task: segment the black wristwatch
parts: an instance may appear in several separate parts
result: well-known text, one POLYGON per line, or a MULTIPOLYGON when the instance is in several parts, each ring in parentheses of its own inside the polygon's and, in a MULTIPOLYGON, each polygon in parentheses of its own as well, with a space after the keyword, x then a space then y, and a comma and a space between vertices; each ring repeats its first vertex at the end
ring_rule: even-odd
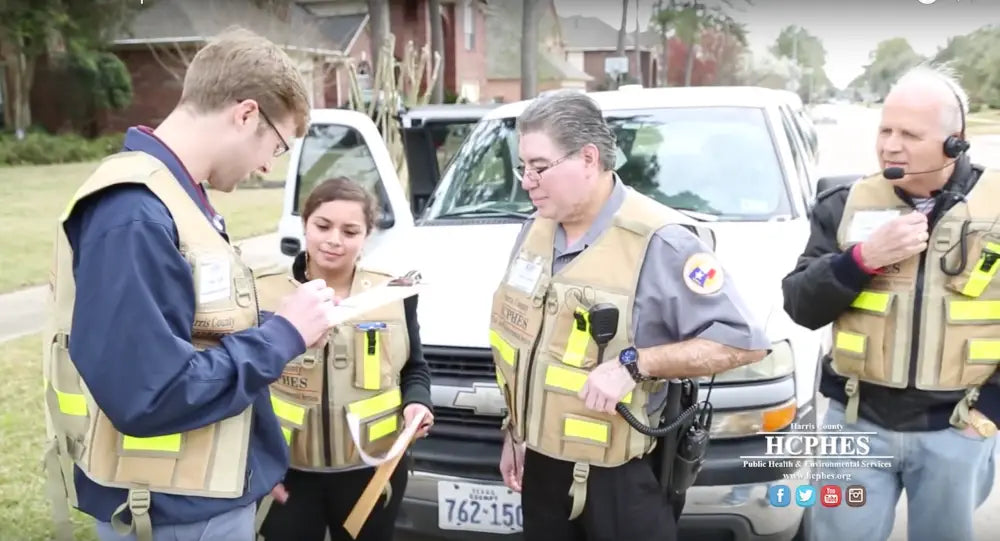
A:
POLYGON ((643 381, 646 379, 639 371, 637 362, 638 360, 638 354, 636 348, 632 346, 630 346, 620 351, 619 356, 619 361, 628 371, 633 380, 638 383, 643 381))

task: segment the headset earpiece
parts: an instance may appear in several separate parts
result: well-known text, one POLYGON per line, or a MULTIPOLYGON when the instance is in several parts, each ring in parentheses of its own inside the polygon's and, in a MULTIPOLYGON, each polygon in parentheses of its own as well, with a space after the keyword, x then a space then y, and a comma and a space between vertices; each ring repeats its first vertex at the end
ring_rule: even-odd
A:
POLYGON ((952 134, 944 141, 944 152, 947 157, 952 158, 956 158, 968 150, 970 146, 969 142, 952 134))
POLYGON ((964 107, 961 99, 951 84, 946 82, 946 85, 954 96, 960 112, 961 124, 960 136, 952 135, 948 136, 944 142, 943 149, 946 156, 950 158, 957 158, 970 148, 970 143, 965 139, 966 123, 966 119, 964 107))

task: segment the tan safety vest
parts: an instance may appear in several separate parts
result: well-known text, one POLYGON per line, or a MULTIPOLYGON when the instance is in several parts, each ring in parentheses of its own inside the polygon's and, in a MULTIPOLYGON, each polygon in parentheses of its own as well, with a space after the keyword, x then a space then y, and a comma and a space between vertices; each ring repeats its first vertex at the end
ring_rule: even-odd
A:
MULTIPOLYGON (((524 442, 528 448, 556 459, 574 461, 573 504, 571 520, 583 510, 589 466, 614 467, 652 451, 657 441, 631 428, 620 415, 590 411, 577 396, 591 370, 599 364, 596 342, 590 337, 587 310, 596 303, 610 303, 619 310, 618 331, 607 347, 604 360, 615 358, 621 350, 634 344, 632 315, 637 283, 649 241, 656 231, 671 222, 662 205, 630 189, 609 227, 601 236, 555 275, 551 275, 554 238, 558 224, 553 220, 536 217, 493 298, 490 339, 499 384, 509 409, 507 423, 515 440, 524 442)), ((647 397, 663 387, 663 382, 643 382, 622 400, 641 423, 658 425, 660 410, 647 415, 647 397)))
MULTIPOLYGON (((994 280, 1000 261, 1000 173, 986 171, 963 202, 959 202, 941 216, 931 232, 924 260, 919 254, 882 270, 834 323, 833 370, 848 379, 846 386, 848 422, 856 421, 859 401, 859 381, 897 388, 906 388, 910 382, 918 389, 948 391, 967 390, 966 398, 959 403, 952 417, 952 424, 963 426, 969 407, 974 403, 979 385, 994 373, 1000 360, 1000 280, 994 280), (942 257, 946 269, 954 274, 964 256, 966 262, 963 270, 952 277, 942 269, 942 257), (916 367, 911 377, 910 362, 913 348, 916 352, 916 367)), ((838 232, 838 243, 844 251, 859 240, 851 235, 866 218, 865 212, 895 210, 901 213, 917 212, 897 196, 889 182, 879 175, 860 180, 851 187, 838 232)))
POLYGON ((251 272, 162 162, 143 152, 126 152, 107 157, 77 191, 59 219, 50 280, 50 316, 44 336, 43 355, 48 446, 46 460, 57 528, 69 528, 67 503, 77 506, 73 478, 74 463, 93 481, 104 486, 129 489, 129 497, 112 516, 112 522, 122 534, 134 528, 140 539, 150 539, 151 529, 148 513, 151 492, 214 498, 236 498, 243 495, 247 473, 246 464, 252 412, 250 407, 234 417, 188 432, 149 437, 135 437, 118 432, 88 392, 68 353, 75 298, 75 284, 72 266, 73 254, 63 227, 78 201, 89 195, 117 184, 144 184, 165 205, 176 223, 180 250, 191 266, 195 284, 196 306, 192 327, 194 345, 200 350, 218 344, 223 336, 250 328, 258 323, 258 306, 251 272), (118 515, 128 508, 134 519, 126 526, 118 515))
MULTIPOLYGON (((400 374, 411 352, 403 300, 373 310, 332 328, 326 348, 310 350, 287 365, 279 379, 270 386, 272 404, 290 446, 291 466, 312 470, 336 470, 363 464, 348 427, 346 413, 353 412, 360 418, 359 443, 366 454, 375 455, 387 452, 402 428, 400 374), (323 409, 324 387, 327 407, 323 409)), ((275 311, 283 297, 294 290, 293 278, 286 271, 264 270, 257 273, 262 310, 275 311)), ((350 291, 355 294, 390 281, 392 276, 368 269, 357 268, 350 291)))

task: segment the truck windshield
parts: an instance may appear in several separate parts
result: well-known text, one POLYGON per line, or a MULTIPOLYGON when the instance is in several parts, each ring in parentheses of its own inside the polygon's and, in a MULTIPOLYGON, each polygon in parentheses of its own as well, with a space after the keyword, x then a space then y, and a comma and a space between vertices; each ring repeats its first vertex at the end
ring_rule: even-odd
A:
POLYGON ((314 123, 309 128, 303 140, 297 171, 299 176, 294 210, 297 214, 309 194, 317 184, 332 177, 343 176, 356 181, 371 192, 383 208, 382 201, 381 179, 374 160, 361 133, 352 127, 343 125, 314 123))
MULTIPOLYGON (((624 183, 668 206, 713 220, 761 221, 791 214, 791 202, 770 129, 763 110, 749 107, 712 107, 666 108, 644 110, 612 111, 605 114, 616 135, 620 153, 617 170, 624 183)), ((518 140, 514 118, 481 121, 468 137, 445 173, 425 218, 484 216, 512 216, 530 214, 533 209, 516 173, 518 140)))

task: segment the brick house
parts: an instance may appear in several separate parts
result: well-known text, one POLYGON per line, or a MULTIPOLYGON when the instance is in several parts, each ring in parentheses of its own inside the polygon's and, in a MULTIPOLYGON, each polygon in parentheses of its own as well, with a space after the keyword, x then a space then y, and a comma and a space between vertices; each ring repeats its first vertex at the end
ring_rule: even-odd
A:
MULTIPOLYGON (((602 88, 606 84, 605 59, 616 56, 617 48, 618 30, 597 17, 572 16, 561 18, 560 23, 565 41, 566 61, 577 69, 584 71, 594 79, 587 84, 587 89, 591 91, 602 88)), ((626 37, 625 46, 625 55, 628 59, 628 78, 646 87, 659 86, 659 38, 654 32, 644 31, 639 33, 639 63, 636 62, 636 47, 634 31, 629 31, 626 37)))
MULTIPOLYGON (((504 1, 489 3, 487 17, 487 40, 489 47, 487 55, 487 81, 485 97, 489 100, 501 102, 517 101, 521 99, 521 67, 522 1, 504 1)), ((537 92, 565 88, 584 89, 594 78, 566 61, 566 46, 553 0, 542 0, 539 7, 537 69, 537 92)))
MULTIPOLYGON (((445 95, 470 102, 478 102, 486 82, 486 0, 440 0, 444 48, 441 71, 445 95)), ((404 57, 408 41, 418 52, 432 40, 428 0, 390 0, 390 30, 395 37, 395 55, 399 60, 404 57)), ((299 0, 311 11, 318 15, 346 18, 353 17, 361 23, 355 27, 357 34, 342 51, 357 61, 371 57, 371 42, 367 14, 367 2, 363 0, 299 0)), ((347 98, 346 74, 338 72, 327 92, 328 103, 343 103, 347 98)))
MULTIPOLYGON (((126 65, 132 77, 133 97, 131 105, 123 110, 99 112, 89 131, 95 133, 117 132, 136 124, 156 125, 172 110, 180 97, 186 64, 206 39, 233 24, 246 27, 282 45, 298 63, 309 88, 311 102, 315 108, 336 107, 345 104, 348 94, 348 80, 338 61, 346 55, 358 60, 371 57, 367 9, 365 0, 297 0, 280 9, 262 9, 245 0, 156 0, 145 4, 133 21, 129 32, 113 41, 111 49, 126 65)), ((482 0, 442 0, 445 56, 442 72, 446 91, 476 102, 485 83, 485 23, 482 0)), ((34 120, 51 131, 66 131, 74 122, 74 105, 64 100, 67 90, 65 78, 42 62, 37 71, 32 97, 34 120)), ((401 59, 409 39, 419 48, 430 41, 427 0, 391 0, 390 31, 396 35, 396 56, 401 59)))

